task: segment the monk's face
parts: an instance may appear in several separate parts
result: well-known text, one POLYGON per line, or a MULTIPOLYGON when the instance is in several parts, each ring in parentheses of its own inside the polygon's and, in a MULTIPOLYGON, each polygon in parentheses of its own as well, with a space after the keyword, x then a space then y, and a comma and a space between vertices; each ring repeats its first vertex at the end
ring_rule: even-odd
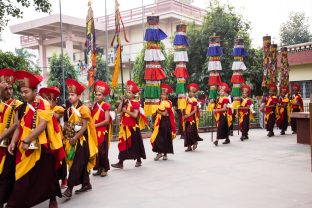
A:
POLYGON ((102 94, 104 93, 98 92, 96 92, 95 95, 95 101, 100 104, 104 99, 106 97, 102 94))
POLYGON ((36 89, 32 89, 27 87, 21 87, 20 89, 21 95, 24 101, 30 103, 32 103, 35 99, 37 94, 36 89))
POLYGON ((13 94, 13 86, 11 84, 7 84, 5 88, 2 92, 1 96, 4 101, 5 101, 11 98, 13 94))
POLYGON ((162 92, 161 94, 161 98, 162 100, 166 100, 167 98, 167 93, 166 92, 162 92))
POLYGON ((131 100, 132 99, 134 98, 134 95, 132 91, 128 90, 127 93, 127 98, 131 100))
POLYGON ((78 95, 75 93, 69 93, 68 98, 68 100, 72 105, 76 105, 78 102, 80 98, 80 95, 78 95))

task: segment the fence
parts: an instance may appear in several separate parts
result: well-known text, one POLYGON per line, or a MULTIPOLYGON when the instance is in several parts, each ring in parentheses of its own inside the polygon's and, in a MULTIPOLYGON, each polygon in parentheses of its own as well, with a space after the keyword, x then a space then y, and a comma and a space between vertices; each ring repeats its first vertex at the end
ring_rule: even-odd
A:
MULTIPOLYGON (((212 116, 212 113, 205 110, 200 110, 199 128, 204 131, 210 131, 214 126, 215 128, 215 121, 212 116)), ((259 127, 259 124, 261 121, 259 110, 259 103, 256 102, 254 105, 254 110, 255 112, 254 117, 255 119, 250 123, 252 127, 259 127)), ((119 131, 119 128, 120 116, 116 116, 116 118, 113 123, 113 135, 117 135, 119 131)), ((236 129, 237 129, 238 123, 237 117, 235 117, 235 118, 233 121, 233 128, 236 129)), ((147 119, 149 122, 149 126, 152 127, 153 127, 152 119, 151 117, 147 117, 147 119)), ((146 129, 142 131, 149 131, 146 127, 146 129)), ((177 113, 176 116, 176 121, 178 121, 177 117, 177 113)))

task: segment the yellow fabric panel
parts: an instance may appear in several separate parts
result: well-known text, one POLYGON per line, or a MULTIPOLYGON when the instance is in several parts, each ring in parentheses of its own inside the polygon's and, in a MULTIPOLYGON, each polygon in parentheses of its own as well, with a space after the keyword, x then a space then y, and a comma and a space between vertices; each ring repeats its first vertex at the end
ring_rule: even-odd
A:
POLYGON ((65 109, 61 106, 55 106, 53 109, 53 110, 56 114, 60 114, 63 115, 65 111, 65 109))
POLYGON ((240 101, 238 100, 234 100, 232 104, 232 108, 236 110, 237 110, 240 105, 240 101))
MULTIPOLYGON (((129 139, 131 136, 131 131, 128 129, 130 128, 132 127, 127 128, 129 127, 127 126, 125 126, 125 125, 121 123, 120 126, 119 134, 118 136, 120 140, 126 141, 128 137, 129 139), (125 130, 126 128, 126 132, 125 130)), ((136 127, 133 127, 134 131, 136 127)))
POLYGON ((158 107, 158 106, 156 103, 155 105, 149 104, 145 104, 144 106, 144 110, 145 116, 151 116, 157 111, 158 107))
POLYGON ((22 143, 20 143, 20 145, 18 147, 19 151, 22 153, 22 157, 20 162, 17 164, 16 165, 16 171, 15 173, 16 181, 18 180, 31 170, 35 165, 38 160, 40 159, 41 153, 41 145, 39 145, 39 148, 32 151, 34 152, 27 156, 26 157, 26 153, 22 148, 22 143))
POLYGON ((161 118, 161 114, 157 114, 156 117, 154 125, 154 129, 150 139, 151 144, 153 144, 157 136, 159 131, 159 127, 161 118))
POLYGON ((215 107, 215 103, 213 102, 211 103, 209 103, 207 107, 207 111, 210 112, 212 112, 215 107))
POLYGON ((232 124, 232 116, 228 114, 227 115, 228 126, 229 128, 232 124))
MULTIPOLYGON (((3 115, 3 122, 4 123, 0 122, 0 135, 5 130, 9 117, 10 114, 12 105, 15 104, 15 109, 17 109, 22 103, 22 102, 16 99, 15 100, 14 99, 10 105, 11 107, 7 107, 6 110, 3 115)), ((6 105, 4 103, 0 102, 0 112, 3 112, 6 105)), ((14 116, 15 118, 16 113, 17 112, 13 111, 11 121, 10 120, 10 125, 12 125, 14 121, 14 116)), ((9 99, 9 100, 5 102, 6 104, 10 102, 13 99, 9 99)))
MULTIPOLYGON (((83 105, 77 109, 81 115, 81 118, 73 111, 70 117, 69 118, 69 122, 74 123, 80 123, 82 122, 82 118, 87 120, 88 121, 87 126, 88 138, 88 142, 90 155, 87 167, 87 171, 89 171, 95 166, 96 162, 96 157, 98 150, 98 146, 96 131, 93 119, 92 120, 90 109, 84 105, 83 105)), ((65 142, 65 151, 68 156, 69 151, 70 153, 71 146, 68 140, 66 141, 65 142)), ((83 141, 86 141, 86 138, 83 136, 81 136, 78 141, 82 145, 83 145, 83 141)), ((67 161, 70 169, 71 166, 71 162, 73 161, 67 161)), ((75 144, 75 148, 76 150, 76 146, 75 144)))
POLYGON ((182 110, 186 108, 186 98, 178 98, 178 109, 182 110))
POLYGON ((0 176, 2 174, 5 160, 6 159, 6 155, 5 154, 0 162, 0 176))

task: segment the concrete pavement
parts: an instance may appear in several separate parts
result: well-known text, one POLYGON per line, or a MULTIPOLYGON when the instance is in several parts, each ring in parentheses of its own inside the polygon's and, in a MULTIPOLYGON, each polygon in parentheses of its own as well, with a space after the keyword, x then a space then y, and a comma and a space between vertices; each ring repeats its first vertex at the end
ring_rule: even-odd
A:
MULTIPOLYGON (((59 207, 79 207, 140 208, 188 208, 192 207, 233 208, 312 208, 312 176, 310 164, 310 146, 297 144, 295 135, 291 135, 289 130, 285 136, 277 135, 279 131, 275 130, 276 137, 266 138, 266 131, 261 129, 250 130, 250 139, 241 143, 237 134, 231 138, 231 144, 227 145, 220 144, 216 148, 210 141, 210 133, 203 133, 199 135, 205 140, 199 143, 197 151, 184 153, 183 141, 178 138, 174 141, 175 155, 169 155, 169 161, 153 161, 154 154, 148 139, 144 141, 148 159, 143 161, 143 167, 134 168, 135 161, 126 161, 123 170, 110 169, 108 176, 104 178, 91 176, 92 191, 78 195, 73 194, 72 200, 66 201, 59 199, 59 207)), ((111 164, 117 162, 118 151, 116 141, 111 146, 109 155, 111 164)), ((47 207, 49 203, 45 202, 36 207, 47 207)))

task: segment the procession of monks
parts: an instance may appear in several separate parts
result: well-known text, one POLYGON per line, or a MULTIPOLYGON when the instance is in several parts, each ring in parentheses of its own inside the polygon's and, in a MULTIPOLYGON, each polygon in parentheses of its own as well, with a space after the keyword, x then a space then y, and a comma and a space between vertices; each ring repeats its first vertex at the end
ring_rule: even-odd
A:
MULTIPOLYGON (((110 104, 105 101, 105 97, 110 94, 110 87, 106 82, 96 81, 93 89, 95 97, 95 103, 91 109, 79 99, 86 87, 74 79, 66 79, 68 94, 65 106, 57 106, 57 100, 61 93, 56 86, 45 87, 37 91, 37 87, 43 78, 27 71, 5 68, 0 70, 0 207, 17 208, 24 208, 31 207, 49 199, 49 208, 58 207, 56 197, 63 197, 69 200, 72 196, 74 187, 81 185, 80 189, 76 190, 75 195, 92 190, 89 175, 93 169, 93 176, 103 177, 107 176, 110 167, 122 169, 126 160, 135 160, 135 167, 142 167, 142 159, 147 159, 141 132, 148 124, 138 98, 139 88, 135 82, 128 80, 126 86, 126 95, 121 96, 118 102, 116 111, 120 116, 120 125, 118 137, 118 144, 119 154, 117 162, 110 165, 109 158, 109 147, 112 136, 113 118, 110 104), (18 86, 22 101, 13 97, 13 84, 18 86), (62 194, 61 189, 66 189, 62 194)), ((289 120, 290 112, 298 112, 303 110, 303 105, 299 85, 294 84, 292 98, 288 98, 289 92, 287 88, 280 89, 280 96, 276 95, 277 88, 274 84, 270 86, 269 95, 264 97, 262 109, 265 113, 265 122, 269 137, 274 136, 273 128, 276 123, 281 130, 281 134, 284 135, 290 121, 293 133, 297 132, 295 122, 289 120)), ((161 84, 161 101, 155 113, 153 131, 150 140, 156 161, 161 159, 168 160, 168 154, 174 154, 173 139, 177 136, 173 105, 167 96, 174 91, 168 84, 161 84)), ((194 97, 199 89, 199 84, 191 83, 187 85, 188 95, 186 109, 181 112, 181 123, 183 130, 185 151, 189 152, 198 149, 198 142, 203 141, 198 134, 199 112, 198 100, 194 97)), ((223 144, 230 144, 230 130, 233 115, 228 94, 230 89, 226 83, 222 83, 219 87, 219 97, 213 102, 214 106, 212 110, 216 123, 217 135, 213 142, 217 147, 219 140, 224 140, 223 144)), ((236 115, 239 121, 239 128, 242 133, 241 141, 249 139, 248 132, 253 113, 251 108, 253 104, 249 96, 251 90, 248 85, 241 86, 242 96, 236 115)))

